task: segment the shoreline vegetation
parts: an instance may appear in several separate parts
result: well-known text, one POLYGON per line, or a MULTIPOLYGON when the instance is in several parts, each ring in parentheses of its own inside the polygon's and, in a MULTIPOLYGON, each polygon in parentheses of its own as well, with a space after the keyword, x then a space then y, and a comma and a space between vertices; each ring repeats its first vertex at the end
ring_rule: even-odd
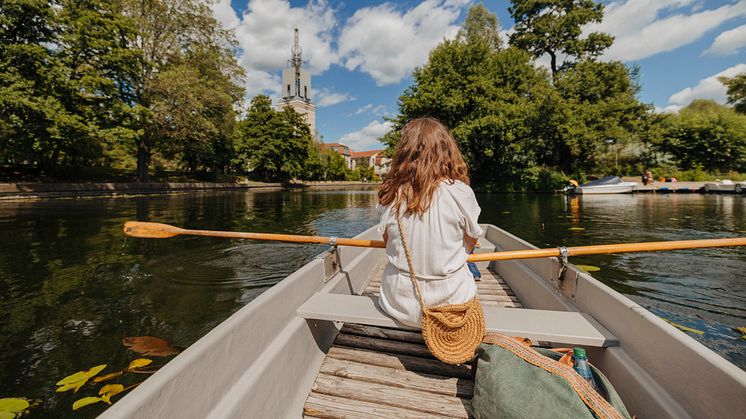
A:
MULTIPOLYGON (((245 99, 243 68, 238 63, 235 33, 222 27, 202 0, 157 0, 145 3, 131 0, 57 0, 46 2, 8 0, 2 10, 0 69, 0 181, 84 182, 234 182, 239 179, 282 184, 296 179, 330 181, 378 180, 370 166, 349 170, 342 156, 321 146, 301 116, 290 108, 276 110, 267 95, 245 99)), ((583 28, 603 20, 604 6, 592 0, 560 1, 511 0, 508 10, 516 25, 509 36, 501 35, 497 17, 481 5, 472 5, 456 38, 444 40, 431 51, 427 62, 413 71, 411 83, 399 97, 392 130, 380 139, 390 156, 396 148, 402 126, 414 117, 433 116, 445 123, 461 146, 476 189, 499 192, 532 192, 557 190, 573 179, 580 183, 607 175, 638 176, 650 169, 654 176, 689 181, 746 180, 746 73, 719 80, 727 89, 728 105, 698 99, 676 113, 664 113, 638 99, 640 69, 622 62, 600 59, 615 40, 608 33, 583 33, 583 28), (548 67, 539 64, 549 57, 548 67)))

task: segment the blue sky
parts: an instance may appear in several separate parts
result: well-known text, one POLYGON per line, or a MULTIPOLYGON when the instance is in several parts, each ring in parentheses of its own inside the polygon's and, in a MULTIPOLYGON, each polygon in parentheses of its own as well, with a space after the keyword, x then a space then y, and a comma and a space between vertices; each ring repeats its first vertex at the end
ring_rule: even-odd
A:
MULTIPOLYGON (((260 93, 278 98, 280 86, 280 72, 290 55, 293 28, 299 26, 304 59, 308 61, 312 74, 313 99, 317 106, 317 129, 326 142, 344 142, 357 151, 381 148, 375 139, 389 130, 391 125, 382 118, 397 112, 396 100, 411 82, 411 72, 414 67, 425 63, 429 51, 443 39, 453 37, 463 21, 469 6, 478 2, 466 0, 393 1, 353 0, 343 1, 231 0, 214 0, 213 13, 227 27, 234 28, 242 51, 239 60, 247 72, 246 85, 248 98, 260 93)), ((622 61, 640 68, 641 100, 655 105, 658 111, 674 112, 697 98, 709 98, 724 103, 726 91, 716 79, 718 75, 730 76, 746 71, 746 0, 605 0, 606 14, 603 23, 585 29, 604 31, 615 36, 616 42, 601 59, 622 61)), ((507 9, 510 3, 506 0, 486 0, 481 3, 498 16, 504 41, 513 24, 507 9)), ((535 65, 546 65, 546 59, 538 59, 535 65)))

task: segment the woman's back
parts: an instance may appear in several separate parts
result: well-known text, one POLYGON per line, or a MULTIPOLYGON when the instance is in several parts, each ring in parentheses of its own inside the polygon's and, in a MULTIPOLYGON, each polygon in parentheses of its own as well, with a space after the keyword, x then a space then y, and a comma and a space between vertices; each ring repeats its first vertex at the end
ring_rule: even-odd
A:
POLYGON ((401 230, 410 253, 420 294, 426 306, 436 306, 465 303, 476 296, 476 286, 466 263, 467 249, 483 233, 477 222, 480 210, 472 190, 468 185, 467 167, 455 141, 446 128, 434 118, 419 118, 408 123, 403 127, 400 141, 392 161, 391 172, 379 191, 379 210, 382 214, 379 229, 387 243, 386 252, 389 262, 384 270, 381 282, 380 305, 389 315, 403 323, 415 327, 420 325, 420 303, 415 291, 397 219, 401 220, 401 230))
MULTIPOLYGON (((461 269, 465 263, 468 255, 465 248, 464 235, 476 238, 482 234, 482 230, 476 222, 480 211, 473 192, 469 186, 460 181, 442 181, 435 193, 428 210, 421 215, 408 214, 401 217, 402 226, 418 279, 444 279, 461 269)), ((397 224, 396 215, 391 206, 384 207, 378 206, 381 216, 379 231, 388 235, 387 254, 390 263, 401 271, 408 272, 409 270, 397 224)))

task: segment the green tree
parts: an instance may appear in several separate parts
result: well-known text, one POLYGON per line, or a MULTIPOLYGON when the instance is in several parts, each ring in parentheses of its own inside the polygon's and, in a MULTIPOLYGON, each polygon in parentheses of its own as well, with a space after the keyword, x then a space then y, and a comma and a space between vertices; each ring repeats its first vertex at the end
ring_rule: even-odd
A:
POLYGON ((243 171, 256 173, 264 181, 284 181, 304 176, 304 165, 308 158, 309 152, 309 142, 313 141, 309 128, 302 116, 289 107, 279 111, 273 111, 269 97, 260 94, 252 99, 246 118, 240 124, 236 146, 236 157, 234 161, 243 171))
POLYGON ((678 115, 673 115, 666 119, 664 124, 665 130, 662 141, 658 145, 660 150, 672 156, 682 169, 702 168, 708 171, 725 172, 733 170, 740 171, 746 171, 746 121, 746 115, 742 115, 729 108, 708 100, 695 100, 688 106, 680 111, 678 115))
POLYGON ((400 137, 398 131, 407 120, 426 115, 438 118, 447 125, 458 142, 470 168, 474 181, 493 188, 508 190, 520 189, 527 169, 536 164, 536 140, 531 129, 541 117, 538 111, 548 96, 550 87, 544 74, 533 66, 529 54, 513 47, 496 52, 484 36, 473 36, 469 39, 446 40, 431 52, 428 63, 413 73, 414 82, 399 99, 399 115, 395 120, 395 130, 382 139, 393 148, 400 137))
POLYGON ((236 42, 232 32, 224 29, 214 17, 207 3, 197 0, 156 0, 150 1, 122 0, 124 14, 132 19, 140 32, 130 46, 142 54, 142 69, 134 81, 135 100, 142 110, 140 120, 140 135, 134 139, 137 152, 137 176, 142 181, 148 180, 148 170, 153 152, 163 149, 167 155, 180 156, 190 169, 196 169, 198 164, 221 166, 230 160, 230 141, 233 137, 233 108, 243 95, 239 84, 243 73, 235 58, 236 42), (173 125, 173 132, 166 132, 170 126, 164 122, 175 116, 182 122, 187 117, 169 101, 169 94, 175 95, 174 101, 189 103, 189 112, 201 112, 195 116, 196 127, 206 127, 214 136, 183 132, 184 125, 173 125), (183 91, 196 88, 197 92, 183 91), (186 80, 177 80, 183 76, 186 80))
POLYGON ((727 87, 728 103, 734 105, 735 110, 740 113, 746 113, 746 73, 742 73, 730 78, 722 77, 717 79, 727 87))
POLYGON ((347 175, 347 165, 344 157, 335 151, 327 149, 322 152, 322 157, 324 161, 324 180, 345 180, 347 175))
POLYGON ((0 142, 3 146, 2 159, 12 164, 35 163, 43 172, 51 172, 61 159, 69 163, 88 163, 102 155, 102 145, 122 125, 120 121, 128 118, 131 108, 131 77, 137 67, 137 56, 127 49, 127 41, 134 33, 130 22, 119 14, 115 2, 104 0, 47 2, 31 0, 10 0, 0 10, 0 37, 3 47, 0 51, 0 142))
POLYGON ((584 25, 601 22, 603 15, 603 5, 592 0, 511 0, 512 5, 509 11, 515 23, 514 32, 510 37, 510 44, 530 52, 536 59, 547 53, 551 59, 550 66, 553 75, 579 61, 596 57, 612 44, 614 38, 606 33, 593 32, 582 38, 582 29, 584 25), (558 66, 558 59, 562 59, 563 63, 558 66))
POLYGON ((139 51, 129 48, 129 44, 136 36, 137 32, 131 20, 122 15, 118 0, 62 0, 59 15, 59 57, 68 70, 66 83, 71 92, 64 101, 70 110, 80 116, 88 126, 88 137, 66 138, 69 143, 65 157, 66 162, 82 164, 91 159, 105 155, 108 150, 119 147, 119 140, 137 135, 134 125, 138 115, 133 88, 134 79, 140 70, 141 57, 139 51))
MULTIPOLYGON (((542 111, 546 118, 540 121, 541 133, 546 145, 544 157, 539 161, 547 166, 556 167, 566 173, 592 172, 605 162, 601 159, 610 143, 615 150, 629 144, 640 143, 645 135, 650 114, 650 107, 639 102, 636 96, 639 91, 636 69, 631 71, 621 62, 605 62, 583 61, 556 76, 554 86, 561 99, 558 103, 552 102, 552 108, 542 111)), ((607 164, 605 172, 613 168, 607 164)))
POLYGON ((459 31, 458 36, 461 40, 467 43, 474 43, 480 40, 486 41, 492 50, 499 50, 502 46, 502 42, 499 35, 499 26, 497 16, 489 12, 483 5, 479 4, 474 6, 469 9, 467 16, 462 27, 459 31))

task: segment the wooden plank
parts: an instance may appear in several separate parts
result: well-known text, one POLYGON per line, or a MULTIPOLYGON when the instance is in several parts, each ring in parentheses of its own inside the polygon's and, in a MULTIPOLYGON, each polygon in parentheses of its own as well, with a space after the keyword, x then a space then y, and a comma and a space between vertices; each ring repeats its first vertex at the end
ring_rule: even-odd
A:
MULTIPOLYGON (((537 310, 518 308, 501 308, 484 305, 485 320, 488 331, 496 331, 510 335, 526 337, 535 341, 542 341, 575 345, 602 347, 619 345, 617 338, 589 315, 584 313, 565 311, 537 310)), ((377 304, 377 297, 322 293, 316 293, 296 311, 301 318, 338 321, 393 328, 411 329, 397 322, 383 312, 377 304)), ((507 302, 497 301, 504 305, 517 304, 516 302, 507 302)), ((353 335, 343 335, 349 338, 353 335)))
POLYGON ((413 410, 425 413, 441 415, 447 417, 467 418, 470 407, 470 401, 456 397, 444 396, 415 390, 398 388, 377 384, 343 378, 320 373, 317 378, 312 388, 314 392, 353 399, 378 404, 413 410))
POLYGON ((448 396, 455 396, 469 399, 473 396, 474 386, 473 381, 469 379, 445 377, 443 376, 370 365, 327 357, 318 371, 329 375, 406 389, 411 389, 448 396))
POLYGON ((373 326, 369 326, 351 323, 346 323, 341 330, 342 333, 393 340, 421 344, 425 343, 421 333, 418 331, 409 331, 398 329, 381 328, 373 326))
POLYGON ((409 419, 428 418, 433 419, 441 416, 428 414, 421 412, 384 405, 341 397, 311 392, 308 397, 304 406, 304 414, 312 414, 319 418, 345 419, 350 418, 360 418, 364 419, 373 418, 400 418, 409 419))
POLYGON ((401 354, 392 354, 361 349, 338 346, 333 346, 327 354, 328 357, 384 367, 443 376, 471 379, 472 375, 470 365, 449 365, 436 360, 401 354))
POLYGON ((394 353, 430 358, 434 358, 426 346, 405 342, 393 341, 382 339, 344 334, 340 333, 335 340, 333 344, 357 348, 394 353))

